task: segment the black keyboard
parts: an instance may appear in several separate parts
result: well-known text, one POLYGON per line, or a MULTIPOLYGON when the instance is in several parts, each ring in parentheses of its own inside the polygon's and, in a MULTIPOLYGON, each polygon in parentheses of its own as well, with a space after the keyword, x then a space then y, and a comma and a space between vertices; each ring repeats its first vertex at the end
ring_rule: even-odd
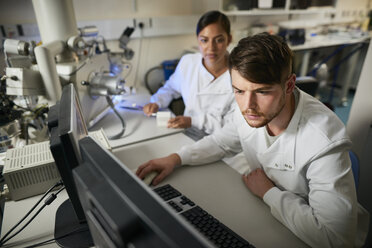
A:
POLYGON ((183 133, 187 136, 194 140, 195 141, 197 141, 208 135, 207 133, 206 133, 202 130, 200 130, 195 127, 189 127, 191 128, 186 128, 183 133))
POLYGON ((174 188, 168 184, 154 189, 155 192, 165 201, 178 213, 180 214, 190 223, 215 245, 218 247, 227 247, 231 248, 238 247, 248 247, 252 248, 254 246, 241 237, 204 210, 174 188))

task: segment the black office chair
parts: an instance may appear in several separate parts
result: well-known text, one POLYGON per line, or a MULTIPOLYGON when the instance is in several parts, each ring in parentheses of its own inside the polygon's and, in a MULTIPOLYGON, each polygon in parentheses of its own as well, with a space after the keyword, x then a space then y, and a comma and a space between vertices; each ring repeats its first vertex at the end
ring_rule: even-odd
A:
POLYGON ((296 78, 296 85, 298 88, 311 95, 314 96, 318 93, 317 92, 319 86, 319 82, 316 78, 308 76, 301 76, 296 78))
MULTIPOLYGON (((169 77, 172 71, 171 70, 172 68, 168 68, 167 75, 165 72, 165 67, 170 67, 170 65, 164 65, 164 62, 163 65, 154 67, 148 70, 146 74, 145 75, 145 85, 148 90, 150 94, 155 94, 158 89, 163 86, 165 82, 169 77)), ((183 115, 185 107, 182 97, 180 97, 180 98, 172 100, 172 101, 169 106, 169 108, 176 116, 181 115, 183 115)), ((175 70, 176 64, 173 65, 173 71, 175 70)))

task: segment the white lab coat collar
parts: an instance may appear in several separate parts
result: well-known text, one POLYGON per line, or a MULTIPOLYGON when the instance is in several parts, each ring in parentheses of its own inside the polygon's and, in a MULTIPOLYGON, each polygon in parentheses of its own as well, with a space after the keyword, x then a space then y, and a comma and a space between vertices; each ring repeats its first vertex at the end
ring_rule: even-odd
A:
MULTIPOLYGON (((258 149, 258 151, 264 151, 257 154, 258 159, 263 166, 263 164, 267 167, 282 170, 293 171, 295 168, 295 149, 297 137, 297 131, 302 112, 303 112, 303 93, 299 90, 299 97, 297 106, 295 112, 290 121, 287 128, 273 144, 268 148, 266 142, 259 142, 258 145, 265 146, 258 149)), ((265 132, 264 127, 258 132, 265 132)))
POLYGON ((203 58, 201 54, 200 53, 200 58, 199 62, 200 64, 199 68, 201 68, 200 71, 200 73, 202 73, 204 77, 208 79, 210 84, 214 79, 214 76, 207 70, 203 63, 203 58))
POLYGON ((232 92, 231 80, 229 70, 227 70, 217 78, 214 78, 214 77, 206 68, 203 64, 203 58, 201 54, 200 55, 199 66, 200 69, 199 74, 200 72, 203 76, 204 80, 200 86, 198 83, 198 87, 197 94, 200 95, 221 94, 227 94, 232 92), (209 87, 212 83, 214 84, 218 83, 219 84, 229 84, 230 87, 231 85, 231 89, 228 87, 209 87))

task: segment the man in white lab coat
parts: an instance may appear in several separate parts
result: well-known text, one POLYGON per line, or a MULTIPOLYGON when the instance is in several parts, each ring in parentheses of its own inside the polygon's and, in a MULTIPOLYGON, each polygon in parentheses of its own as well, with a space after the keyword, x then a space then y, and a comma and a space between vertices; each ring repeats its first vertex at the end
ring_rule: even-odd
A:
POLYGON ((152 181, 155 186, 177 166, 186 164, 191 165, 209 163, 242 151, 247 161, 245 172, 242 177, 244 183, 252 193, 261 198, 270 208, 273 215, 303 241, 313 247, 348 247, 361 246, 365 239, 368 227, 368 213, 358 204, 348 151, 351 147, 351 142, 346 133, 345 127, 335 114, 319 101, 295 87, 296 76, 292 72, 292 53, 288 46, 280 37, 264 33, 242 39, 230 55, 230 69, 236 102, 233 122, 227 125, 221 130, 190 146, 184 147, 177 153, 164 158, 152 160, 140 166, 136 174, 141 178, 151 171, 158 171, 158 176, 152 181))

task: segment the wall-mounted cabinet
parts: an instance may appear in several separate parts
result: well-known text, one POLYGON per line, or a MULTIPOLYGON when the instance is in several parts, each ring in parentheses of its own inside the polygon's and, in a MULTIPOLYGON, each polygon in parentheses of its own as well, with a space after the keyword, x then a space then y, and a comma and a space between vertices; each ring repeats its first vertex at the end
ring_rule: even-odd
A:
POLYGON ((323 12, 325 11, 330 12, 335 11, 336 1, 338 0, 220 0, 220 8, 225 14, 230 15, 271 15, 294 14, 311 14, 323 12))

